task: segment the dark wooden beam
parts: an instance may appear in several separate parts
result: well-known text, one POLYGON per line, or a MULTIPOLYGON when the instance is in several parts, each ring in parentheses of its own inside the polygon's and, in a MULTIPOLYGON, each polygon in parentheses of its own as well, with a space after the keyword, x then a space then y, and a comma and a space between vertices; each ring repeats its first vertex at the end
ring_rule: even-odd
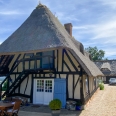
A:
POLYGON ((61 78, 60 73, 59 75, 60 80, 61 78))
POLYGON ((72 80, 73 78, 72 85, 73 86, 72 89, 73 87, 72 94, 73 96, 72 97, 74 100, 74 90, 75 78, 73 73, 73 77, 72 80))
POLYGON ((83 69, 81 67, 81 76, 80 74, 81 78, 81 81, 80 92, 82 104, 84 104, 84 96, 83 85, 84 81, 83 80, 83 69))
POLYGON ((89 96, 90 94, 90 88, 89 81, 89 77, 87 76, 88 88, 89 96))
POLYGON ((31 87, 30 96, 30 102, 33 103, 33 96, 34 92, 33 94, 34 84, 34 78, 32 73, 31 83, 31 87))
POLYGON ((13 64, 10 70, 12 70, 16 64, 21 55, 22 54, 19 54, 13 64))
MULTIPOLYGON (((18 94, 19 92, 20 94, 20 86, 21 84, 24 80, 29 74, 27 72, 26 74, 22 74, 17 77, 17 78, 13 83, 9 89, 13 87, 13 89, 9 92, 12 93, 17 89, 15 88, 19 88, 18 94), (15 86, 15 83, 19 80, 19 81, 15 86), (20 79, 18 79, 19 77, 20 79), (20 78, 21 77, 23 78, 20 78)), ((7 91, 8 91, 8 90, 7 89, 7 91)))
MULTIPOLYGON (((53 58, 53 68, 55 68, 55 59, 53 58)), ((55 50, 53 50, 53 57, 56 57, 55 56, 55 50)))
POLYGON ((70 73, 71 71, 71 70, 67 63, 64 61, 63 61, 69 71, 70 73))
POLYGON ((62 66, 61 64, 62 68, 62 73, 64 70, 64 49, 62 49, 62 66))
POLYGON ((0 65, 3 59, 4 59, 5 55, 2 55, 0 59, 0 65))
POLYGON ((55 79, 57 77, 32 77, 35 79, 55 79))
POLYGON ((57 49, 57 71, 58 73, 58 68, 59 64, 58 66, 59 56, 59 51, 57 49))
MULTIPOLYGON (((68 72, 64 71, 66 72, 58 71, 60 72, 52 72, 55 74, 76 74, 80 75, 80 72, 76 72, 72 71, 73 72, 68 72)), ((31 72, 31 70, 29 70, 30 72, 28 73, 33 74, 47 74, 51 72, 37 72, 39 71, 35 72, 31 72)), ((22 73, 20 72, 16 73, 18 72, 14 72, 10 75, 18 74, 22 73)))
POLYGON ((66 99, 70 98, 69 97, 68 86, 68 73, 66 76, 66 99))
POLYGON ((74 91, 81 77, 79 76, 77 81, 76 82, 75 86, 74 87, 74 91))
POLYGON ((27 88, 29 77, 29 76, 28 74, 27 81, 24 92, 24 95, 27 88))
POLYGON ((77 71, 78 73, 78 69, 77 68, 70 57, 66 50, 64 50, 65 53, 70 62, 74 68, 76 72, 77 71))
POLYGON ((41 56, 35 55, 37 56, 34 56, 30 58, 26 58, 19 60, 18 61, 18 62, 31 61, 35 60, 35 57, 38 61, 39 60, 42 58, 47 57, 52 58, 56 58, 50 55, 41 56))
MULTIPOLYGON (((18 93, 20 93, 20 83, 18 86, 18 93)), ((14 89, 14 91, 15 91, 15 90, 14 89)))
POLYGON ((8 60, 9 59, 9 55, 7 55, 6 59, 5 59, 3 64, 2 67, 3 67, 8 60))
POLYGON ((20 96, 28 98, 30 98, 30 96, 25 94, 17 93, 13 93, 15 94, 11 94, 7 95, 10 97, 11 96, 20 96))
POLYGON ((2 98, 1 99, 2 94, 2 85, 0 83, 0 101, 2 98))

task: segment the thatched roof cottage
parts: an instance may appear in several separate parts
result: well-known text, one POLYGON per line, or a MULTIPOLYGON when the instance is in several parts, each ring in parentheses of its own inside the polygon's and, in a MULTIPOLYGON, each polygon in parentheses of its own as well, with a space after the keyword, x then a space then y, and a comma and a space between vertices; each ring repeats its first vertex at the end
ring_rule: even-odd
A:
POLYGON ((39 4, 33 11, 31 14, 21 26, 10 36, 1 44, 0 49, 0 59, 1 75, 6 75, 6 78, 2 84, 8 79, 8 87, 6 91, 2 96, 3 98, 5 95, 10 96, 20 96, 27 97, 31 103, 40 104, 48 104, 52 99, 57 98, 62 101, 62 107, 65 107, 66 103, 66 100, 74 100, 76 101, 81 100, 84 105, 98 87, 98 79, 102 78, 103 74, 94 63, 90 60, 90 55, 86 52, 84 50, 83 44, 79 42, 74 38, 72 36, 72 24, 68 23, 63 26, 55 16, 51 12, 45 5, 39 4))

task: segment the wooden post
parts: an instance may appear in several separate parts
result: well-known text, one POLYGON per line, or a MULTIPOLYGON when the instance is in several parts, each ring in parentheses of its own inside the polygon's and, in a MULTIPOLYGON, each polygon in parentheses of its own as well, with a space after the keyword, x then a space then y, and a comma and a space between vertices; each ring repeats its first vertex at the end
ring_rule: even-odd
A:
POLYGON ((80 86, 81 98, 82 103, 84 106, 84 92, 83 88, 84 90, 83 84, 84 80, 83 73, 83 69, 81 67, 81 76, 80 74, 81 78, 81 88, 80 86))
POLYGON ((1 100, 2 92, 1 94, 2 90, 2 87, 0 83, 0 102, 1 100))

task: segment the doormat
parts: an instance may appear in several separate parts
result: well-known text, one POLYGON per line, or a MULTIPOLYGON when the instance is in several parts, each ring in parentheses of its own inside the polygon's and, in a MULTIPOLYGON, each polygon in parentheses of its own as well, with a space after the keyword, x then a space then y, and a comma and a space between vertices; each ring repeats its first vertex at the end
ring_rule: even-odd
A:
POLYGON ((33 105, 30 107, 34 107, 37 108, 41 106, 39 105, 33 105))

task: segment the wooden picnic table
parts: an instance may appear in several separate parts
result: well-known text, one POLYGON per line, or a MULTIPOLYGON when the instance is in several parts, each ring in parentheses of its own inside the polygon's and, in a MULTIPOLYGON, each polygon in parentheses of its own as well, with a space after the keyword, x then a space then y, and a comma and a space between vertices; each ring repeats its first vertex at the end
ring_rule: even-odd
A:
POLYGON ((1 111, 0 116, 3 116, 4 115, 4 111, 5 111, 9 108, 13 107, 15 102, 11 102, 5 103, 1 101, 0 104, 0 109, 1 111))

